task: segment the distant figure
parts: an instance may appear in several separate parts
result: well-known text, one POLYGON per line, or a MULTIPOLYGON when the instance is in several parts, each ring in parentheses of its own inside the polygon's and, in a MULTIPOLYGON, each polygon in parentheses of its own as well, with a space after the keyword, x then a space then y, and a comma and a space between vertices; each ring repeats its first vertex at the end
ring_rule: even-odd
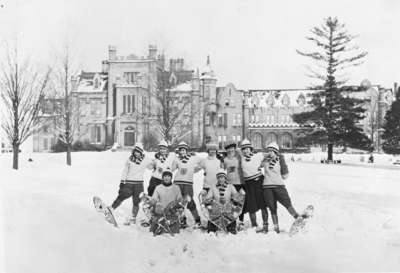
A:
POLYGON ((295 160, 294 156, 292 154, 291 159, 291 161, 294 162, 295 160))
POLYGON ((374 157, 372 153, 371 153, 368 159, 368 163, 374 163, 374 157))
POLYGON ((28 162, 33 162, 33 160, 34 159, 30 158, 29 157, 28 162))

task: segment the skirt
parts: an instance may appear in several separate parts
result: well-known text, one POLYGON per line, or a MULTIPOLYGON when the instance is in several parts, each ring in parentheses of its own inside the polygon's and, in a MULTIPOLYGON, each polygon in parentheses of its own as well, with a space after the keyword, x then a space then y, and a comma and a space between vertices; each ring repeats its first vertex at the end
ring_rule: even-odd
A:
POLYGON ((261 176, 250 180, 246 180, 244 186, 246 194, 245 197, 245 201, 243 211, 244 213, 248 212, 250 213, 254 213, 258 211, 259 209, 263 209, 267 206, 266 205, 264 201, 263 190, 262 183, 263 185, 263 176, 261 176))

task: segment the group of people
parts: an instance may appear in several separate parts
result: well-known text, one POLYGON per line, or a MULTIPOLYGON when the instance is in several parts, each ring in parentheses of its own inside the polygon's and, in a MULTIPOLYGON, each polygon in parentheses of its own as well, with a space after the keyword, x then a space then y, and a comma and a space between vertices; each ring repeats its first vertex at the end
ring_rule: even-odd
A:
MULTIPOLYGON (((115 210, 125 199, 132 198, 133 203, 132 213, 128 220, 130 224, 136 223, 136 217, 138 213, 141 194, 144 190, 143 176, 146 169, 152 170, 152 175, 147 188, 147 193, 151 201, 158 210, 165 208, 170 202, 181 200, 184 196, 188 201, 187 208, 191 213, 194 219, 196 227, 201 227, 201 220, 194 199, 193 179, 196 172, 204 170, 204 177, 201 195, 204 200, 213 200, 220 203, 233 202, 240 192, 246 196, 242 213, 238 219, 238 224, 235 220, 228 230, 233 233, 243 228, 244 213, 249 213, 251 226, 262 232, 268 232, 268 209, 270 212, 273 224, 273 231, 280 233, 277 212, 277 203, 282 204, 294 218, 305 217, 297 213, 293 206, 284 182, 288 175, 288 169, 284 156, 280 153, 278 145, 274 142, 269 144, 265 152, 255 152, 249 140, 244 139, 239 147, 233 142, 225 144, 226 154, 221 156, 218 152, 218 146, 212 143, 206 144, 207 156, 201 157, 189 152, 190 148, 185 142, 180 142, 177 147, 177 153, 169 151, 167 141, 161 141, 158 146, 158 151, 153 155, 144 151, 142 144, 138 143, 134 146, 133 150, 124 167, 117 197, 109 209, 115 210), (256 214, 257 210, 261 210, 263 223, 262 227, 258 228, 256 214)), ((208 221, 207 228, 210 233, 218 228, 208 221)), ((182 228, 188 227, 184 216, 180 223, 182 228)))

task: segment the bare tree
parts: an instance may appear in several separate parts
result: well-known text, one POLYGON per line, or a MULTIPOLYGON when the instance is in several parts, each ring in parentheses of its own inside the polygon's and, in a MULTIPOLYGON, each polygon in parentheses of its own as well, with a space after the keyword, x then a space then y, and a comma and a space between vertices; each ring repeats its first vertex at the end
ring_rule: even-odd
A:
POLYGON ((56 108, 56 118, 55 122, 58 139, 66 145, 66 164, 70 166, 72 163, 71 154, 72 148, 72 144, 74 141, 74 137, 79 128, 79 110, 78 103, 72 96, 73 87, 72 82, 72 77, 76 74, 73 68, 70 45, 66 43, 63 48, 62 52, 56 57, 56 67, 53 80, 54 91, 56 96, 61 99, 61 104, 56 108))
POLYGON ((161 67, 157 67, 156 91, 153 95, 157 101, 158 107, 156 115, 156 120, 159 131, 163 138, 171 144, 171 145, 178 141, 190 132, 189 126, 191 121, 187 117, 189 108, 191 101, 187 96, 177 96, 177 92, 173 90, 177 84, 177 80, 173 77, 173 73, 170 72, 161 67))
POLYGON ((32 134, 35 127, 39 125, 40 121, 39 116, 38 118, 40 102, 44 95, 50 76, 50 68, 46 73, 41 73, 37 67, 33 65, 28 58, 20 58, 17 45, 11 50, 7 47, 5 59, 1 63, 0 85, 1 99, 4 106, 2 113, 3 117, 1 126, 5 133, 13 148, 13 169, 18 169, 19 163, 19 149, 21 144, 32 134))

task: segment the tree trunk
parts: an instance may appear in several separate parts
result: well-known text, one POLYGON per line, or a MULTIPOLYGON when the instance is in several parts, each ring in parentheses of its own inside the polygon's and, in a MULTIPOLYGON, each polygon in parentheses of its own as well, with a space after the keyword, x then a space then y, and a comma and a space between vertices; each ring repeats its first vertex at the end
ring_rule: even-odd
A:
POLYGON ((19 145, 13 145, 13 169, 18 170, 19 160, 19 145))
POLYGON ((71 166, 71 144, 67 144, 67 152, 66 157, 68 167, 69 166, 71 166))
POLYGON ((333 159, 333 143, 328 143, 328 148, 327 153, 328 151, 328 156, 327 160, 330 161, 334 160, 333 159))

